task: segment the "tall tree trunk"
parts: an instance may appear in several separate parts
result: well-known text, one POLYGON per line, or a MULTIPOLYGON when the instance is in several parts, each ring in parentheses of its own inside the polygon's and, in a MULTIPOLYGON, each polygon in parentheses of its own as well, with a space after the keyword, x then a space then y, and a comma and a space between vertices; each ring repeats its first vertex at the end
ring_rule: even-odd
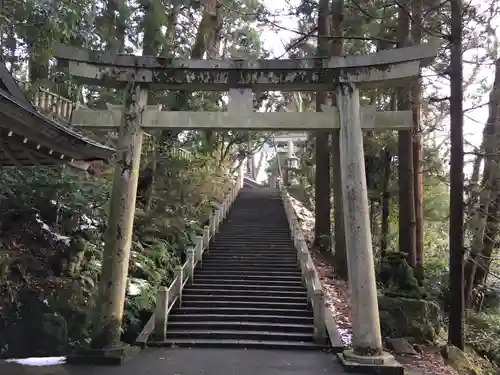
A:
POLYGON ((467 188, 467 197, 466 208, 465 206, 467 220, 466 221, 466 228, 463 230, 472 234, 474 228, 472 226, 473 222, 472 218, 475 213, 475 208, 479 201, 480 191, 481 187, 480 184, 481 166, 483 165, 484 157, 484 130, 483 133, 483 139, 482 143, 474 160, 473 165, 472 171, 469 184, 467 188))
MULTIPOLYGON (((333 213, 334 221, 334 239, 335 243, 334 252, 334 264, 336 275, 343 280, 348 280, 348 275, 347 258, 345 238, 344 212, 343 208, 342 189, 342 183, 340 171, 340 129, 334 129, 332 132, 332 148, 331 148, 333 176, 333 199, 334 209, 333 213)), ((331 23, 332 21, 331 33, 334 38, 331 45, 331 56, 343 56, 343 24, 344 0, 333 0, 331 6, 331 23)), ((336 92, 332 92, 332 105, 336 105, 336 92)))
MULTIPOLYGON (((415 231, 415 275, 421 284, 424 278, 424 268, 423 264, 424 260, 423 229, 423 209, 422 205, 423 191, 423 149, 421 119, 421 91, 422 83, 420 78, 412 84, 411 95, 411 107, 413 115, 413 167, 414 175, 413 179, 414 191, 415 231)), ((423 0, 411 0, 412 16, 411 37, 413 44, 420 44, 422 37, 422 14, 423 0)))
MULTIPOLYGON (((207 59, 217 59, 219 55, 220 43, 220 34, 223 21, 221 11, 221 5, 217 3, 217 0, 205 0, 203 3, 204 5, 202 18, 199 25, 194 45, 191 51, 191 59, 202 59, 204 54, 207 53, 207 59)), ((205 136, 208 148, 212 149, 216 142, 216 132, 210 128, 205 131, 205 136)), ((185 107, 187 105, 188 97, 188 93, 181 93, 185 107)))
MULTIPOLYGON (((162 25, 158 22, 159 18, 157 12, 165 11, 159 7, 160 3, 156 0, 145 0, 144 8, 143 29, 143 56, 157 56, 161 45, 158 40, 160 36, 160 29, 162 25)), ((151 211, 153 204, 153 200, 155 188, 157 167, 157 140, 153 138, 151 167, 150 169, 151 177, 150 182, 144 194, 144 209, 147 215, 151 211)), ((147 104, 152 105, 156 104, 156 100, 152 91, 148 91, 147 104)))
POLYGON ((463 213, 463 190, 464 185, 463 172, 464 163, 463 142, 463 85, 462 46, 462 0, 450 0, 451 10, 451 31, 450 38, 451 42, 450 85, 450 107, 451 157, 450 176, 451 180, 450 187, 450 228, 449 233, 450 267, 449 284, 450 296, 450 307, 448 337, 449 343, 463 350, 464 346, 464 295, 463 291, 464 275, 463 213))
MULTIPOLYGON (((483 244, 483 250, 480 257, 477 260, 477 268, 473 282, 474 287, 484 284, 488 275, 494 249, 495 249, 499 230, 500 212, 500 196, 498 193, 495 200, 491 202, 488 212, 488 217, 485 230, 485 234, 483 244)), ((500 188, 498 185, 496 189, 500 188)))
POLYGON ((45 54, 40 52, 39 47, 36 46, 36 41, 32 40, 27 40, 29 59, 28 57, 29 71, 29 81, 32 83, 38 83, 42 81, 47 80, 49 76, 49 59, 45 55, 45 54))
POLYGON ((383 153, 384 159, 384 174, 382 186, 382 204, 381 231, 380 246, 381 256, 383 257, 387 250, 389 234, 389 226, 390 206, 390 202, 391 194, 389 190, 390 185, 392 157, 391 153, 389 149, 385 149, 383 153))
POLYGON ((111 53, 123 53, 125 46, 125 36, 126 26, 124 18, 120 12, 125 6, 123 0, 107 0, 104 14, 105 22, 108 27, 106 27, 107 36, 105 36, 106 44, 106 49, 111 53))
MULTIPOLYGON (((317 131, 315 140, 316 150, 315 205, 315 243, 319 245, 324 243, 325 236, 330 244, 330 177, 329 137, 330 133, 326 131, 317 131)), ((318 40, 317 57, 326 57, 328 54, 328 28, 329 30, 328 21, 329 5, 328 0, 319 0, 318 11, 318 40)), ((322 110, 321 106, 327 103, 327 97, 326 92, 322 91, 316 93, 316 111, 319 112, 322 110)))
MULTIPOLYGON (((475 284, 477 268, 477 264, 484 256, 486 238, 485 234, 488 220, 492 220, 490 209, 496 210, 495 204, 499 193, 498 179, 500 178, 500 162, 499 158, 500 148, 500 58, 496 63, 495 79, 489 99, 489 116, 483 132, 483 146, 485 155, 485 159, 483 175, 483 184, 482 189, 478 189, 479 193, 479 197, 470 199, 476 201, 471 211, 472 216, 470 220, 470 226, 472 238, 472 242, 470 252, 465 265, 465 282, 464 295, 466 306, 470 307, 472 303, 473 291, 475 284)), ((474 190, 470 192, 474 195, 474 190)))
MULTIPOLYGON (((413 141, 412 130, 403 130, 398 132, 399 174, 399 246, 400 250, 408 255, 408 262, 413 268, 416 264, 415 237, 415 208, 413 182, 413 156, 412 149, 413 141)), ((400 8, 398 14, 397 37, 397 47, 401 48, 409 45, 409 29, 410 25, 409 14, 409 0, 399 1, 400 8)), ((411 110, 410 97, 410 87, 397 89, 397 106, 398 110, 411 110)))

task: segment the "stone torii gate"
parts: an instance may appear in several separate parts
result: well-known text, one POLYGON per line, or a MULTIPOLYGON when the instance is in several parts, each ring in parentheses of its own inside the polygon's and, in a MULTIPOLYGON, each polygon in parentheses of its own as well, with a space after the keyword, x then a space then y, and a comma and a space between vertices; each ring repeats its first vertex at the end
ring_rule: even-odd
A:
POLYGON ((340 147, 342 188, 353 327, 353 349, 344 352, 340 357, 343 363, 358 369, 371 365, 391 365, 395 360, 383 351, 379 319, 363 148, 362 129, 408 129, 411 125, 411 111, 379 112, 371 108, 360 108, 359 89, 405 85, 419 76, 421 67, 431 62, 437 54, 438 44, 430 43, 416 46, 379 52, 372 55, 324 58, 318 65, 317 59, 266 60, 181 60, 123 55, 112 55, 59 45, 52 50, 60 63, 68 63, 70 72, 80 83, 125 88, 127 98, 123 110, 114 108, 104 111, 77 109, 72 118, 72 126, 119 130, 119 157, 115 175, 97 311, 98 319, 92 335, 92 347, 96 353, 125 353, 128 349, 120 343, 120 330, 125 293, 143 129, 153 130, 169 128, 186 129, 228 129, 309 131, 340 128, 340 147), (338 108, 326 107, 320 113, 253 113, 253 91, 336 91, 338 108), (194 91, 229 91, 228 112, 169 112, 146 106, 147 89, 164 89, 194 91))

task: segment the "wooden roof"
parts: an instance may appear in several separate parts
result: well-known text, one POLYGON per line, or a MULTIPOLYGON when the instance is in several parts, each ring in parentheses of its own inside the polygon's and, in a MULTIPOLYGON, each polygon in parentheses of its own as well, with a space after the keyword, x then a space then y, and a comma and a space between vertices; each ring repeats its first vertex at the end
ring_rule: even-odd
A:
POLYGON ((100 160, 107 161, 113 156, 115 150, 91 140, 70 129, 55 122, 38 112, 24 94, 6 68, 4 63, 0 63, 0 166, 10 166, 51 165, 69 163, 76 161, 93 161, 100 160))

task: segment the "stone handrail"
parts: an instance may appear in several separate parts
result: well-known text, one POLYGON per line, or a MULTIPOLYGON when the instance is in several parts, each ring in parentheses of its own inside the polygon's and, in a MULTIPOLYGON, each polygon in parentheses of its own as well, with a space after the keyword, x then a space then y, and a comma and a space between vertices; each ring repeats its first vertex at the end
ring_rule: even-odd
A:
POLYGON ((234 184, 226 195, 219 207, 210 215, 208 225, 204 227, 203 235, 196 237, 194 246, 186 251, 187 259, 185 263, 181 266, 177 266, 174 271, 174 278, 169 287, 162 287, 157 291, 156 298, 156 305, 155 310, 151 317, 136 340, 136 344, 142 347, 146 346, 150 335, 152 335, 155 341, 163 341, 166 339, 168 316, 170 311, 176 303, 182 304, 182 290, 187 283, 193 281, 195 267, 202 263, 204 253, 208 251, 210 241, 218 231, 220 225, 227 215, 242 186, 242 180, 239 176, 234 184))
POLYGON ((329 338, 333 345, 338 343, 339 339, 332 336, 338 336, 336 327, 330 327, 332 320, 330 316, 327 316, 327 310, 325 306, 325 299, 320 280, 316 271, 312 257, 308 247, 302 230, 299 224, 298 218, 291 202, 290 195, 281 181, 279 185, 282 201, 283 201, 288 222, 294 245, 297 251, 298 260, 300 265, 303 279, 306 286, 308 298, 311 304, 313 311, 314 335, 315 342, 319 344, 325 345, 329 338))

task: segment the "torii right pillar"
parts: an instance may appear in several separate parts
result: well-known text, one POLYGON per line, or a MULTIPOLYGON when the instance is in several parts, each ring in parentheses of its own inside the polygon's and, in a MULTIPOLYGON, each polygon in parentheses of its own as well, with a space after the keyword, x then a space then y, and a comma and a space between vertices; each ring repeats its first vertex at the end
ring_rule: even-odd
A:
POLYGON ((345 234, 346 241, 352 325, 352 348, 339 354, 339 360, 346 370, 359 373, 396 374, 403 375, 404 369, 390 353, 384 352, 381 335, 371 232, 370 227, 368 193, 366 180, 360 107, 359 87, 365 87, 367 81, 373 83, 377 81, 377 86, 387 84, 394 86, 408 84, 408 80, 419 76, 422 62, 429 62, 429 53, 419 53, 419 47, 407 50, 417 53, 405 59, 398 55, 397 50, 387 51, 387 69, 369 68, 357 74, 348 73, 341 76, 337 83, 337 103, 340 119, 340 155, 342 187, 342 197, 344 208, 345 234))

